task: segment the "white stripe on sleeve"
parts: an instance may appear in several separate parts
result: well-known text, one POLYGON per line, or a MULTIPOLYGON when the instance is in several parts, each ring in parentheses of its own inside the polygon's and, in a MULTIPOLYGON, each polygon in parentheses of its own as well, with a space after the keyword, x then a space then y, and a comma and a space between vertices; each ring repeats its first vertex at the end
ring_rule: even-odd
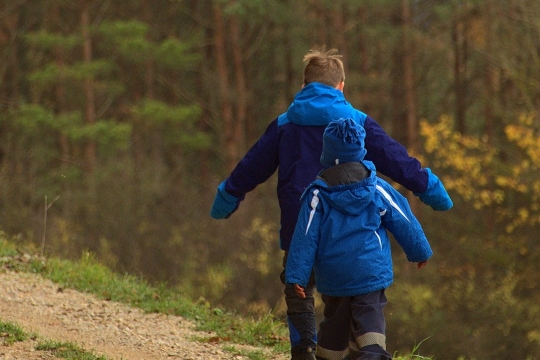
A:
POLYGON ((319 191, 320 190, 316 189, 312 192, 314 196, 311 201, 311 206, 312 210, 310 212, 309 220, 307 225, 305 234, 306 236, 308 232, 312 221, 315 214, 316 208, 319 202, 319 199, 317 195, 318 195, 319 191))
POLYGON ((378 185, 376 185, 376 189, 388 200, 391 206, 398 210, 401 215, 410 222, 410 221, 407 217, 403 211, 394 201, 390 195, 382 186, 378 185))

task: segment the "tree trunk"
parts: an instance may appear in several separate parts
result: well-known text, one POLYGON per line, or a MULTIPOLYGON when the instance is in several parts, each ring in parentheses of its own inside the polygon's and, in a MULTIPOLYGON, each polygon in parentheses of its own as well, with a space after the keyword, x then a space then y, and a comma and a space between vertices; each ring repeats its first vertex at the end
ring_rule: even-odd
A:
POLYGON ((457 130, 464 135, 466 132, 466 127, 465 120, 467 88, 466 81, 466 67, 467 49, 466 34, 464 28, 464 23, 458 19, 455 19, 453 23, 452 34, 452 40, 454 48, 454 92, 456 104, 456 118, 457 130))
MULTIPOLYGON (((234 68, 236 84, 236 120, 234 123, 234 142, 237 149, 237 155, 241 151, 245 151, 246 127, 246 120, 248 96, 245 72, 242 55, 241 44, 240 26, 237 16, 233 15, 231 18, 231 29, 232 47, 234 63, 234 68)), ((234 162, 239 161, 238 157, 234 162)))
MULTIPOLYGON (((212 114, 209 108, 211 92, 207 85, 206 74, 210 73, 210 66, 213 62, 212 41, 213 36, 211 28, 207 26, 204 29, 204 46, 202 54, 203 60, 199 62, 197 80, 201 86, 196 86, 196 95, 202 105, 203 103, 201 114, 198 121, 198 128, 205 133, 211 133, 210 122, 212 114)), ((210 153, 208 150, 204 150, 201 155, 200 163, 199 164, 200 168, 199 173, 200 183, 207 187, 204 192, 204 194, 212 196, 214 195, 214 183, 210 184, 208 180, 211 174, 209 163, 210 153), (210 189, 211 187, 212 191, 206 191, 210 189)), ((204 6, 198 13, 195 1, 192 8, 192 12, 198 16, 205 12, 206 8, 204 6)), ((207 201, 211 201, 210 197, 207 201)))
MULTIPOLYGON (((154 85, 155 81, 155 63, 150 56, 145 63, 145 97, 149 99, 154 99, 155 95, 154 85)), ((152 6, 149 0, 144 0, 142 3, 144 18, 146 23, 151 24, 153 19, 152 6)), ((146 38, 149 42, 153 42, 151 34, 147 34, 146 38)))
MULTIPOLYGON (((392 108, 392 129, 391 134, 393 138, 405 146, 408 145, 407 133, 406 129, 407 123, 407 112, 405 100, 405 91, 403 82, 404 78, 403 60, 404 56, 404 47, 400 42, 396 42, 392 51, 391 87, 390 85, 392 108)), ((393 26, 403 32, 403 21, 401 8, 394 9, 393 26)), ((383 74, 384 72, 383 57, 376 64, 380 64, 377 70, 377 74, 383 74)))
MULTIPOLYGON (((419 154, 418 124, 416 98, 416 91, 414 79, 414 56, 413 41, 411 40, 412 32, 412 24, 409 0, 401 0, 401 7, 403 23, 402 27, 403 41, 403 81, 405 89, 406 118, 407 128, 407 136, 408 150, 414 155, 419 154)), ((412 210, 418 217, 420 208, 418 198, 409 191, 407 195, 412 210)))
MULTIPOLYGON (((89 6, 88 2, 84 2, 81 14, 81 26, 83 41, 83 61, 87 66, 92 60, 92 43, 90 31, 89 6)), ((94 87, 92 78, 86 78, 84 82, 84 91, 86 100, 85 111, 85 124, 89 125, 93 125, 96 121, 95 98, 94 87)), ((94 139, 88 139, 85 149, 85 158, 87 170, 91 173, 94 170, 96 162, 96 143, 94 139)))
MULTIPOLYGON (((494 70, 490 61, 492 52, 493 51, 492 46, 493 34, 492 23, 495 19, 493 13, 494 6, 490 1, 486 1, 487 10, 485 13, 486 18, 485 23, 486 28, 485 37, 485 53, 488 55, 485 57, 484 82, 485 93, 484 104, 485 132, 488 143, 491 147, 494 143, 494 124, 493 119, 494 113, 492 103, 496 97, 495 96, 494 82, 493 78, 494 70)), ((486 237, 490 237, 494 236, 493 232, 496 227, 496 220, 495 207, 492 206, 487 209, 485 216, 486 237)), ((488 190, 493 191, 493 186, 492 184, 488 190)))
MULTIPOLYGON (((294 82, 295 76, 295 72, 293 62, 293 46, 291 38, 292 36, 291 31, 291 27, 287 24, 287 28, 285 29, 284 38, 284 50, 285 72, 285 90, 284 94, 286 94, 285 100, 287 105, 292 103, 295 95, 299 90, 301 86, 301 83, 295 84, 294 82)), ((303 80, 303 73, 302 75, 302 82, 303 80)))
POLYGON ((338 1, 332 10, 331 14, 333 26, 332 27, 332 33, 336 35, 331 37, 331 44, 329 44, 329 48, 336 48, 343 57, 342 58, 346 75, 348 72, 348 64, 347 49, 345 35, 345 22, 343 8, 338 1))
POLYGON ((235 142, 234 130, 233 109, 230 97, 230 88, 227 64, 226 43, 226 30, 221 7, 218 5, 214 5, 214 16, 215 24, 214 41, 216 61, 220 92, 220 103, 221 101, 220 112, 221 118, 223 122, 222 131, 223 136, 221 141, 224 145, 225 153, 225 163, 227 171, 231 171, 234 167, 238 158, 238 152, 235 142))
MULTIPOLYGON (((361 26, 353 43, 356 47, 357 58, 355 59, 355 63, 358 68, 359 74, 362 79, 367 79, 369 75, 370 70, 369 66, 368 47, 365 30, 361 26)), ((368 114, 371 114, 373 109, 372 102, 366 100, 373 96, 370 90, 365 87, 361 87, 360 90, 359 99, 365 100, 361 110, 368 114)), ((367 12, 365 7, 360 7, 354 16, 357 21, 361 24, 366 22, 367 17, 366 14, 367 12)))
MULTIPOLYGON (((493 33, 492 26, 493 16, 491 12, 487 10, 486 14, 486 18, 484 22, 486 27, 485 50, 486 54, 485 61, 484 78, 485 84, 484 86, 485 90, 484 107, 485 131, 489 145, 493 144, 494 129, 493 116, 494 116, 492 103, 495 99, 494 80, 494 70, 490 61, 492 52, 492 41, 493 33)), ((486 6, 487 4, 489 10, 491 7, 491 1, 487 1, 486 6)))
POLYGON ((4 49, 9 49, 7 57, 7 63, 1 64, 0 76, 2 76, 0 90, 0 106, 7 105, 8 109, 13 107, 19 102, 19 73, 20 69, 19 52, 20 41, 22 38, 19 27, 19 22, 20 16, 19 12, 21 8, 19 7, 4 15, 1 19, 3 26, 0 26, 0 48, 4 51, 4 49))
MULTIPOLYGON (((55 62, 56 65, 59 70, 58 80, 55 86, 55 115, 60 116, 66 112, 66 94, 64 77, 65 61, 65 54, 63 48, 60 46, 56 46, 54 50, 55 62)), ((62 130, 59 135, 59 140, 62 162, 61 166, 65 169, 67 168, 70 159, 69 144, 67 136, 62 130)), ((56 2, 51 9, 51 15, 53 24, 62 24, 59 6, 56 2)))

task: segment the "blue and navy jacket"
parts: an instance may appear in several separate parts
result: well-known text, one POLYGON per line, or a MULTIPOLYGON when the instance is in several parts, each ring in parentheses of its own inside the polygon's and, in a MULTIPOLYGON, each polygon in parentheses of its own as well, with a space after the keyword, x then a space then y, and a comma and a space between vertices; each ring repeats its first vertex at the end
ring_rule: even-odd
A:
POLYGON ((318 292, 331 296, 353 296, 369 293, 387 288, 393 282, 393 274, 390 241, 386 230, 391 232, 411 262, 420 262, 428 260, 432 256, 432 251, 421 226, 413 214, 406 199, 388 183, 376 175, 373 163, 364 160, 364 164, 371 172, 368 177, 358 182, 330 186, 319 178, 310 185, 302 197, 302 205, 290 247, 285 270, 285 283, 290 284, 298 284, 305 287, 314 268, 318 292))
POLYGON ((237 165, 225 182, 225 190, 232 195, 241 199, 258 185, 264 182, 278 170, 277 194, 281 212, 280 245, 283 250, 288 250, 300 208, 300 196, 323 167, 320 162, 323 140, 323 133, 329 122, 342 118, 350 118, 359 123, 366 130, 365 147, 367 151, 366 159, 374 162, 379 172, 399 183, 412 192, 419 193, 425 192, 428 185, 428 172, 422 168, 418 160, 409 156, 405 147, 389 137, 375 120, 353 107, 345 98, 341 91, 320 83, 310 83, 297 93, 287 112, 272 121, 264 133, 237 165))

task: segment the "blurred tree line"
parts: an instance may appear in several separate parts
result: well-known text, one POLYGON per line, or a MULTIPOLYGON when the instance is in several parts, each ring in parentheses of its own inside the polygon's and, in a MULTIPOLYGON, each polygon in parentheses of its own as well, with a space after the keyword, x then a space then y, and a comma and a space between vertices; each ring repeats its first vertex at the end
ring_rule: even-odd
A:
POLYGON ((413 344, 424 340, 420 352, 442 359, 525 359, 540 358, 540 236, 540 3, 536 0, 399 0, 292 1, 288 0, 1 0, 0 5, 0 228, 23 242, 43 246, 46 254, 75 258, 87 249, 111 267, 175 286, 194 298, 246 312, 272 311, 282 316, 281 256, 277 239, 279 210, 276 202, 274 177, 247 196, 240 209, 227 221, 213 221, 208 215, 216 187, 275 117, 284 112, 302 83, 302 56, 314 45, 339 48, 346 66, 346 97, 356 107, 371 115, 391 134, 442 178, 456 205, 450 212, 436 213, 409 196, 436 253, 428 268, 416 272, 398 250, 395 254, 396 282, 388 291, 388 347, 408 352, 413 344))

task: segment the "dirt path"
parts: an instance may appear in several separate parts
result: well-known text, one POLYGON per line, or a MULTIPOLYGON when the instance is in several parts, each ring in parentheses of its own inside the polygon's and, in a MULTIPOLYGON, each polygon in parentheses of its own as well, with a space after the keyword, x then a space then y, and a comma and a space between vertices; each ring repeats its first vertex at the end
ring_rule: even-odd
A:
MULTIPOLYGON (((75 343, 84 349, 93 351, 98 355, 104 355, 111 359, 132 360, 189 359, 193 360, 220 359, 247 359, 247 357, 233 354, 224 350, 222 344, 196 342, 195 338, 208 337, 209 334, 194 331, 194 323, 181 317, 157 314, 145 314, 140 310, 121 304, 97 299, 93 296, 68 289, 59 289, 58 285, 37 275, 26 273, 8 272, 0 273, 0 320, 17 323, 27 332, 36 332, 41 339, 75 343)), ((3 347, 0 342, 0 360, 23 359, 55 359, 50 354, 34 350, 37 340, 30 340, 3 347)), ((274 355, 267 351, 267 358, 283 360, 287 357, 274 355)), ((238 345, 233 345, 237 349, 254 350, 238 345)))

